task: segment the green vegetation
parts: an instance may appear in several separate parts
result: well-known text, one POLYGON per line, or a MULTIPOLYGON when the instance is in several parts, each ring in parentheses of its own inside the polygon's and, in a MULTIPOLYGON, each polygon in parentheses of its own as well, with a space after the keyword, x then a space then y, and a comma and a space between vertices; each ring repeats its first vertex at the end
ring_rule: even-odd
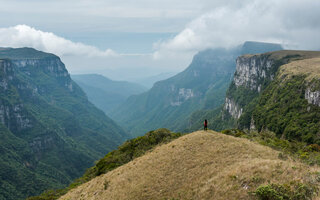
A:
POLYGON ((14 49, 0 48, 0 58, 7 58, 0 61, 0 80, 5 83, 6 87, 0 86, 0 106, 1 116, 0 132, 1 136, 0 159, 0 199, 24 199, 29 196, 36 195, 49 188, 60 188, 66 186, 74 179, 82 175, 86 168, 90 167, 94 161, 112 150, 129 137, 124 131, 102 112, 90 103, 83 92, 71 79, 63 64, 57 56, 40 52, 30 48, 14 49), (15 59, 22 59, 19 63, 24 65, 23 67, 15 65, 15 59), (33 62, 22 62, 27 59, 38 59, 33 62))
MULTIPOLYGON (((192 131, 200 129, 204 119, 209 119, 209 127, 215 130, 220 130, 235 126, 235 120, 217 110, 224 102, 226 92, 232 79, 233 74, 235 70, 235 61, 238 55, 253 53, 262 53, 282 49, 281 45, 268 43, 250 42, 246 42, 241 46, 227 50, 221 48, 204 50, 195 55, 190 65, 182 72, 166 80, 157 82, 148 92, 131 97, 116 110, 110 114, 112 118, 121 124, 134 135, 154 129, 162 127, 168 128, 174 131, 192 131), (192 92, 193 97, 185 99, 187 89, 192 92)), ((248 91, 244 91, 246 95, 241 94, 238 98, 246 98, 250 100, 251 96, 247 96, 248 91)))
MULTIPOLYGON (((31 197, 27 200, 52 200, 57 199, 64 194, 66 194, 69 190, 89 181, 97 176, 108 172, 112 170, 133 160, 134 159, 143 155, 154 148, 158 145, 169 142, 183 135, 179 133, 174 133, 166 129, 162 129, 151 131, 142 136, 126 141, 125 143, 118 147, 118 149, 108 153, 105 157, 99 160, 96 165, 88 169, 82 177, 74 181, 68 188, 57 190, 50 190, 36 197, 31 197)), ((108 182, 104 182, 104 188, 108 187, 108 182)))
POLYGON ((320 144, 320 138, 318 135, 320 128, 320 107, 312 104, 309 104, 305 98, 306 83, 304 76, 296 76, 284 81, 279 79, 275 80, 266 90, 259 99, 259 102, 253 113, 253 117, 255 121, 256 128, 260 131, 263 129, 267 129, 276 133, 279 137, 283 137, 290 140, 299 140, 311 144, 313 143, 320 144))
POLYGON ((224 110, 222 106, 219 107, 215 109, 212 109, 195 111, 190 117, 189 120, 189 127, 183 131, 188 132, 190 132, 203 129, 203 123, 206 118, 208 121, 208 128, 213 130, 220 131, 222 130, 231 128, 236 127, 236 120, 232 118, 230 114, 224 110))
POLYGON ((32 48, 25 47, 23 48, 0 48, 0 57, 1 59, 5 58, 12 59, 26 59, 24 58, 33 59, 44 59, 48 58, 57 57, 57 56, 53 54, 47 53, 40 51, 38 51, 32 48))
MULTIPOLYGON (((202 115, 209 119, 209 124, 210 128, 219 131, 223 129, 236 127, 240 129, 250 129, 250 125, 254 124, 257 131, 268 130, 275 132, 277 136, 290 140, 296 140, 311 144, 315 143, 320 145, 320 138, 319 134, 320 126, 320 108, 314 104, 309 104, 305 98, 305 92, 308 87, 312 87, 313 92, 319 88, 320 81, 314 79, 310 81, 306 78, 308 75, 298 71, 293 75, 286 74, 284 69, 279 70, 281 66, 288 63, 306 58, 319 56, 319 52, 278 51, 280 52, 262 54, 257 57, 258 60, 270 59, 274 59, 273 65, 266 71, 266 75, 255 80, 257 85, 261 85, 261 89, 260 93, 243 86, 236 87, 232 81, 227 92, 226 96, 234 101, 239 106, 243 109, 243 113, 239 119, 235 119, 226 112, 223 108, 196 113, 191 119, 199 117, 202 115), (275 77, 272 81, 270 77, 275 77)), ((309 70, 312 69, 309 65, 309 70)), ((235 76, 238 76, 236 71, 235 76)), ((190 129, 195 131, 195 128, 190 129)))
POLYGON ((254 194, 258 197, 259 200, 309 200, 319 191, 316 187, 312 185, 308 185, 297 182, 292 182, 288 184, 272 184, 259 186, 256 190, 254 194))
MULTIPOLYGON (((239 106, 243 108, 243 113, 237 122, 237 127, 243 129, 249 129, 252 117, 252 114, 255 109, 264 90, 273 82, 270 78, 265 78, 263 77, 258 79, 256 85, 261 85, 260 94, 258 91, 247 88, 242 86, 236 87, 234 83, 231 84, 229 88, 227 93, 227 97, 233 99, 239 106)), ((276 75, 280 67, 281 66, 296 59, 300 58, 300 55, 296 54, 294 55, 288 55, 284 57, 274 61, 274 62, 270 69, 266 70, 265 77, 272 77, 276 75)), ((259 56, 259 59, 269 59, 273 54, 264 54, 259 56)))
POLYGON ((163 127, 168 128, 174 131, 183 131, 188 125, 188 118, 194 111, 202 109, 214 109, 223 104, 227 88, 231 81, 232 75, 235 69, 235 65, 234 61, 236 57, 234 50, 216 49, 211 49, 200 52, 194 56, 191 64, 182 72, 168 79, 155 83, 153 87, 147 92, 142 94, 129 97, 127 101, 116 110, 111 113, 111 117, 115 120, 120 123, 135 136, 143 132, 154 129, 163 127))

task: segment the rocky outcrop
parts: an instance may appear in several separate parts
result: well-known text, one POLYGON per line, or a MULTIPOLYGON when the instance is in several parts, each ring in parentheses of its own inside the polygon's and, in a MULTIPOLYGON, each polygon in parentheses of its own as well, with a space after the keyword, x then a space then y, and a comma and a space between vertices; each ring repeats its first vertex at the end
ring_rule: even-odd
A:
POLYGON ((56 77, 66 77, 69 75, 65 67, 65 66, 58 57, 48 57, 50 58, 32 59, 26 59, 12 60, 12 63, 18 67, 19 69, 24 68, 30 66, 35 68, 39 68, 46 72, 51 74, 56 77))
POLYGON ((243 110, 243 108, 242 108, 233 101, 232 99, 226 98, 224 107, 225 109, 233 118, 238 119, 239 119, 242 114, 243 110))
MULTIPOLYGON (((0 98, 0 122, 8 128, 9 130, 14 131, 19 131, 32 127, 31 121, 24 113, 23 104, 16 102, 12 103, 5 99, 1 100, 0 98)), ((14 68, 12 63, 8 60, 0 60, 0 92, 4 95, 9 95, 10 93, 9 89, 10 85, 12 82, 16 82, 19 87, 19 83, 14 79, 14 68), (6 93, 9 92, 9 94, 6 93)))
POLYGON ((41 154, 47 150, 51 149, 54 146, 58 146, 58 143, 61 143, 58 136, 53 132, 51 132, 41 135, 40 135, 32 139, 29 143, 29 147, 30 147, 32 152, 37 154, 37 156, 41 156, 41 154))
POLYGON ((59 57, 53 56, 51 57, 44 58, 38 59, 14 59, 11 61, 13 65, 19 68, 19 70, 30 76, 32 76, 32 72, 27 68, 30 67, 37 70, 40 70, 47 74, 60 80, 63 85, 71 91, 73 91, 73 88, 71 79, 69 74, 65 67, 65 66, 61 61, 59 57))
POLYGON ((182 103, 195 96, 193 91, 192 89, 184 88, 179 88, 179 89, 173 100, 171 100, 170 105, 173 106, 180 106, 182 103))
POLYGON ((14 132, 19 131, 21 131, 32 127, 32 121, 29 117, 25 115, 24 109, 22 104, 18 104, 12 105, 6 103, 2 101, 0 101, 0 122, 4 125, 10 130, 14 132))
POLYGON ((20 131, 32 127, 31 121, 24 113, 22 104, 10 105, 6 105, 2 102, 0 100, 0 122, 6 126, 9 130, 14 131, 20 131))
POLYGON ((274 79, 276 71, 276 65, 274 65, 274 60, 270 58, 270 54, 258 54, 256 55, 246 55, 238 57, 236 61, 236 72, 235 72, 232 85, 233 85, 233 89, 230 93, 230 87, 226 98, 224 108, 233 118, 238 119, 240 118, 243 112, 244 108, 249 102, 245 102, 247 99, 242 97, 250 94, 253 97, 258 95, 264 89, 263 86, 265 86, 265 82, 271 81, 274 79), (237 100, 234 99, 241 99, 237 100))
POLYGON ((14 70, 12 66, 12 63, 8 60, 0 60, 0 89, 7 90, 8 88, 8 81, 11 81, 13 78, 14 70))
POLYGON ((270 73, 271 68, 272 70, 273 61, 266 56, 255 55, 253 56, 243 56, 239 57, 236 61, 236 71, 234 77, 234 82, 237 87, 242 86, 248 89, 253 90, 259 92, 261 91, 261 83, 262 83, 264 79, 268 79, 272 80, 274 78, 274 74, 270 73))
POLYGON ((305 92, 305 100, 306 98, 309 104, 313 104, 319 106, 320 106, 320 91, 316 90, 313 91, 310 87, 308 87, 305 92))

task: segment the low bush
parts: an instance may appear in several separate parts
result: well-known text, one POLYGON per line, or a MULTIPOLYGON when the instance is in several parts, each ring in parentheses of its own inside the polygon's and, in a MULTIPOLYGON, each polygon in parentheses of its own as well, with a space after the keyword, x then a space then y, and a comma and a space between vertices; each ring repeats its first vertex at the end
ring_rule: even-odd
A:
POLYGON ((309 185, 297 182, 291 182, 293 183, 285 184, 271 184, 259 186, 254 193, 255 196, 260 200, 310 200, 318 191, 316 187, 309 185))

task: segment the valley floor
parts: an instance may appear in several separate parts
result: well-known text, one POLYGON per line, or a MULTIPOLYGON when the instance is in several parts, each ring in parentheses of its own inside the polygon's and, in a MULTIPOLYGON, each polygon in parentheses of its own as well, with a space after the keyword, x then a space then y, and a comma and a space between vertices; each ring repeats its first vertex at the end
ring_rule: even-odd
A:
POLYGON ((167 144, 159 146, 152 151, 116 169, 98 177, 72 190, 60 199, 66 200, 77 199, 110 199, 114 200, 135 199, 211 199, 219 200, 232 199, 256 199, 250 192, 255 191, 258 186, 270 183, 285 184, 294 181, 303 183, 314 179, 314 175, 320 171, 320 168, 316 166, 312 167, 297 161, 291 159, 283 160, 279 159, 280 152, 243 138, 238 138, 211 131, 206 132, 202 131, 198 131, 193 133, 183 136, 167 144))

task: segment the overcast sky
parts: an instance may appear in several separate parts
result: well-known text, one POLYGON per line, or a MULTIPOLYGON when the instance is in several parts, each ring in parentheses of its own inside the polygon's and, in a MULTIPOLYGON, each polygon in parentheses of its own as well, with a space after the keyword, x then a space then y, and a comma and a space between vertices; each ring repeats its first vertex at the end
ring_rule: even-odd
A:
POLYGON ((195 53, 206 48, 224 47, 228 48, 242 43, 247 40, 281 43, 285 47, 291 49, 299 49, 320 50, 320 1, 316 0, 228 0, 96 0, 56 0, 52 1, 34 0, 0 0, 0 46, 21 47, 27 46, 59 55, 65 63, 70 73, 100 73, 112 78, 120 80, 131 80, 164 72, 178 72, 186 68, 195 53))

